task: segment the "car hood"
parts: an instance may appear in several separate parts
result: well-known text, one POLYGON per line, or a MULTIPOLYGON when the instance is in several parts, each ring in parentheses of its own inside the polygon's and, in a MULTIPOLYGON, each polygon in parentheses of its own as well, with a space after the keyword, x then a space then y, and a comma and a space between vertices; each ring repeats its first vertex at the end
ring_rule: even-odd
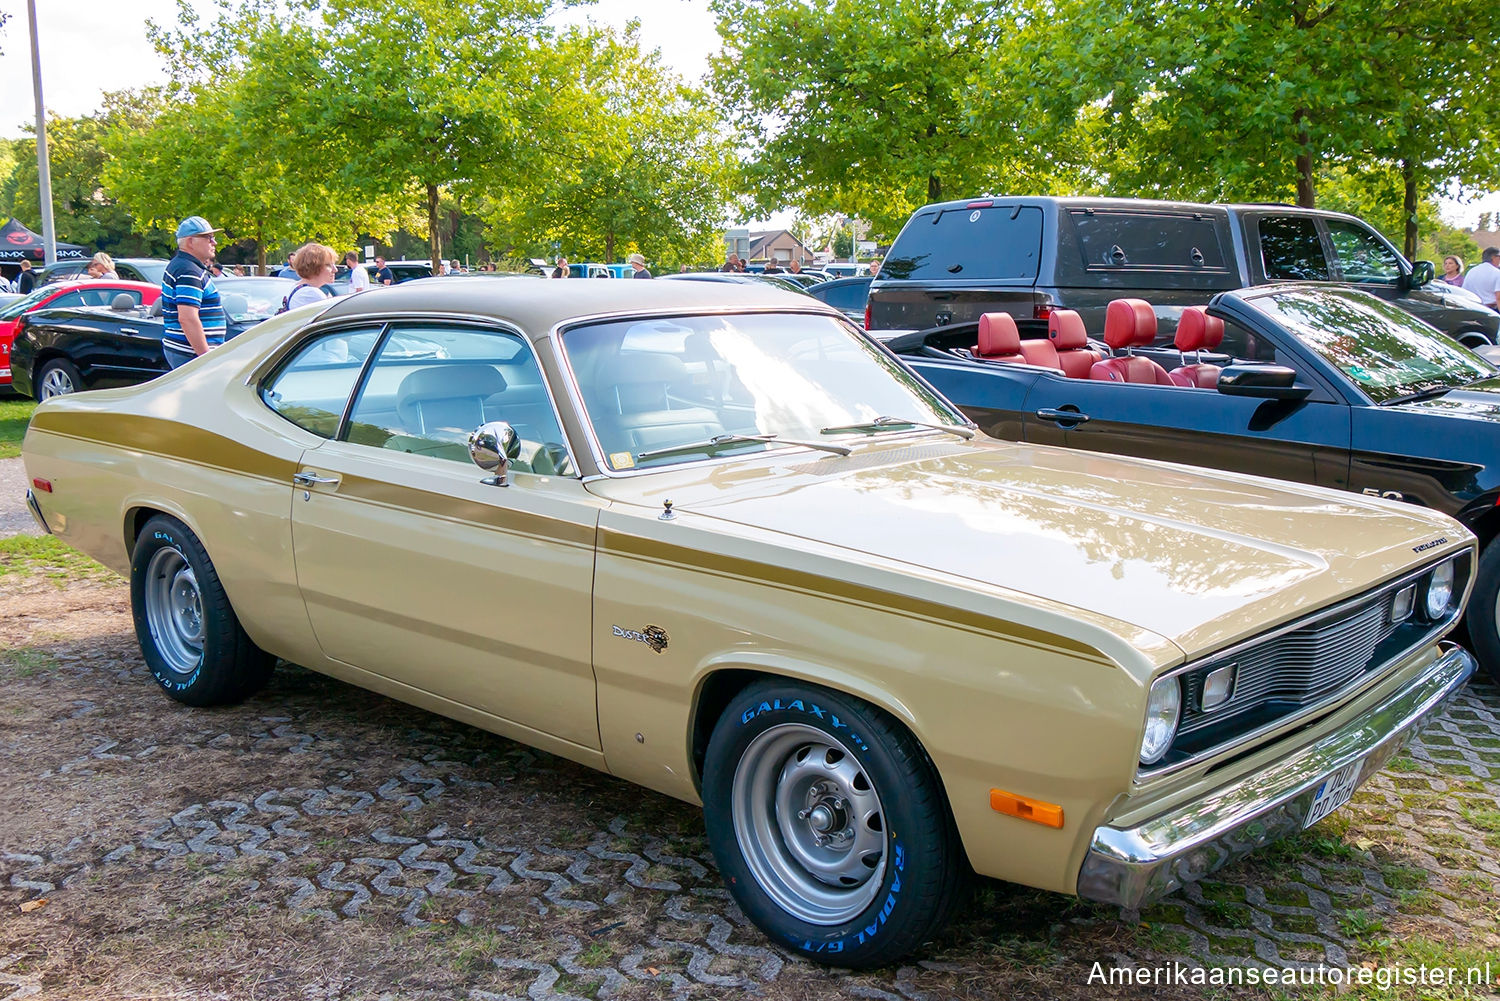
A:
POLYGON ((850 559, 892 560, 936 573, 1089 611, 1167 638, 1194 657, 1346 597, 1441 551, 1467 544, 1467 530, 1441 514, 1351 494, 1163 463, 986 439, 966 443, 926 437, 859 446, 851 457, 775 453, 591 483, 591 489, 615 502, 639 504, 655 516, 669 497, 676 512, 712 518, 846 551, 850 559))
POLYGON ((1439 397, 1389 405, 1381 409, 1400 410, 1424 414, 1500 422, 1500 378, 1493 378, 1447 393, 1439 397))

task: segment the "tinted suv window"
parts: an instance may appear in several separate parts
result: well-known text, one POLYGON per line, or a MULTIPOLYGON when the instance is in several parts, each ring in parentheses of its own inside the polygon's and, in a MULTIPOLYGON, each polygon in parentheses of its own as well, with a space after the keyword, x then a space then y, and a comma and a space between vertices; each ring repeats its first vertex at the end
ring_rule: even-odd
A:
POLYGON ((1331 219, 1326 225, 1344 282, 1393 283, 1400 277, 1401 269, 1395 254, 1372 232, 1358 224, 1331 219))
POLYGON ((964 207, 918 212, 901 232, 881 268, 882 279, 958 280, 1001 279, 1034 281, 1038 272, 1043 216, 1040 208, 997 205, 979 208, 964 207))
POLYGON ((1225 270, 1225 258, 1214 219, 1193 214, 1122 212, 1076 209, 1069 212, 1079 239, 1084 266, 1090 269, 1106 267, 1165 269, 1225 270))
POLYGON ((1296 280, 1329 281, 1331 277, 1315 221, 1311 217, 1263 217, 1258 224, 1264 273, 1269 281, 1296 280))
POLYGON ((863 308, 868 295, 870 280, 865 279, 852 281, 847 284, 818 290, 815 296, 829 305, 842 310, 855 310, 863 308))

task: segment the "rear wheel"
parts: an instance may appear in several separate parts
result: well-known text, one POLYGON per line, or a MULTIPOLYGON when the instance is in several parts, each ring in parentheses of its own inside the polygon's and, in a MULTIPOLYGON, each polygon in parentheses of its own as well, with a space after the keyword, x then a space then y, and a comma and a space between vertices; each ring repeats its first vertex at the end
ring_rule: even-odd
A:
POLYGON ((60 358, 50 359, 41 366, 34 381, 34 390, 39 401, 43 401, 58 396, 69 395, 83 389, 83 383, 81 375, 76 367, 70 361, 60 358))
POLYGON ((160 514, 150 519, 142 530, 133 553, 131 583, 132 608, 139 644, 154 678, 171 697, 186 704, 202 706, 238 702, 263 687, 271 673, 275 660, 255 646, 239 623, 205 548, 192 532, 176 519, 160 514))
POLYGON ((1470 642, 1482 666, 1488 673, 1491 680, 1500 684, 1500 543, 1497 539, 1485 548, 1479 559, 1474 589, 1467 610, 1467 626, 1470 642))
POLYGON ((766 681, 749 687, 729 704, 710 738, 704 766, 703 799, 709 841, 728 886, 743 912, 777 943, 812 960, 842 967, 862 968, 893 963, 922 944, 945 924, 962 891, 967 866, 934 768, 912 735, 886 714, 861 700, 817 687, 784 681, 766 681))

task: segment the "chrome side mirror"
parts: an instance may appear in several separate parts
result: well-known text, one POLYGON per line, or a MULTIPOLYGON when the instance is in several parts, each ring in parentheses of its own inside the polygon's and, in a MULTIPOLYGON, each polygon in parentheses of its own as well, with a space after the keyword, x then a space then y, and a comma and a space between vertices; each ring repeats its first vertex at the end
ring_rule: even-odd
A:
POLYGON ((503 420, 484 423, 469 434, 468 447, 471 460, 482 470, 493 472, 493 476, 486 477, 481 482, 491 485, 504 487, 508 486, 507 475, 511 459, 519 455, 520 443, 519 438, 512 426, 503 420))

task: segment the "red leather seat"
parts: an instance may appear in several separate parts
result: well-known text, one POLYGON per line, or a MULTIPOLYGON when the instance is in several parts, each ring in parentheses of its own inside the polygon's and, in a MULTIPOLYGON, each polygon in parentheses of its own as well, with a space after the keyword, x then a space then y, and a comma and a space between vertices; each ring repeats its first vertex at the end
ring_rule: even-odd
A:
POLYGON ((1016 363, 1025 363, 1026 359, 1021 352, 1019 332, 1013 317, 1009 313, 998 312, 981 314, 978 326, 978 342, 972 351, 975 357, 989 361, 1016 363))
POLYGON ((1075 310, 1056 310, 1050 315, 1048 327, 1049 341, 1056 350, 1059 366, 1067 377, 1084 379, 1089 378, 1092 366, 1101 360, 1101 355, 1088 347, 1087 332, 1081 317, 1075 310))
MULTIPOLYGON (((1150 304, 1141 299, 1117 299, 1107 305, 1105 328, 1105 341, 1112 351, 1153 344, 1156 333, 1156 318, 1150 304)), ((1091 366, 1090 379, 1138 384, 1175 386, 1166 370, 1149 358, 1126 355, 1103 360, 1091 366)))
MULTIPOLYGON (((1217 349, 1222 342, 1224 334, 1223 319, 1208 315, 1206 307, 1196 306, 1184 309, 1177 328, 1174 344, 1180 352, 1211 350, 1217 349)), ((1196 363, 1191 365, 1185 364, 1169 373, 1171 379, 1178 385, 1201 388, 1216 388, 1221 370, 1219 365, 1196 363)))

